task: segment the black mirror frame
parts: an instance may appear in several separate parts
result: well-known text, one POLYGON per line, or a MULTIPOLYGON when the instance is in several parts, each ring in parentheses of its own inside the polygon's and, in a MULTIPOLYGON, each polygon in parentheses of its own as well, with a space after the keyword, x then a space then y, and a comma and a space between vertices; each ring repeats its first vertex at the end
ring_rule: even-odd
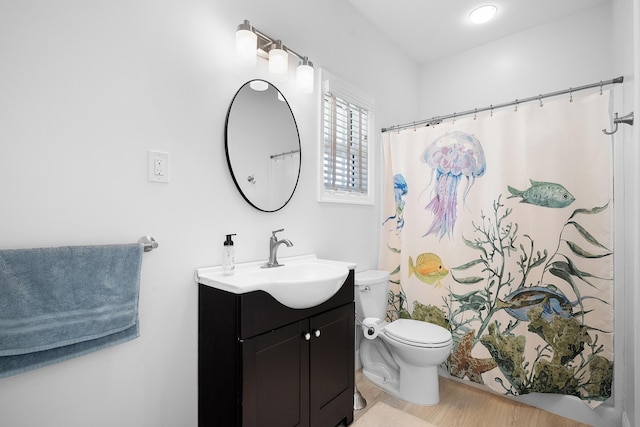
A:
POLYGON ((239 88, 229 105, 225 121, 224 133, 225 143, 225 154, 229 171, 236 187, 242 196, 251 206, 260 211, 265 212, 277 212, 286 206, 292 198, 297 188, 299 182, 302 162, 302 150, 298 125, 290 105, 280 90, 274 85, 266 80, 258 79, 254 79, 249 81, 248 81, 239 88), (269 210, 256 206, 247 196, 243 191, 234 173, 229 152, 229 141, 228 128, 229 120, 232 108, 237 96, 242 90, 244 88, 254 81, 262 81, 273 87, 282 97, 287 106, 292 118, 295 127, 298 143, 298 147, 300 151, 300 160, 295 184, 287 200, 279 207, 277 209, 269 210))

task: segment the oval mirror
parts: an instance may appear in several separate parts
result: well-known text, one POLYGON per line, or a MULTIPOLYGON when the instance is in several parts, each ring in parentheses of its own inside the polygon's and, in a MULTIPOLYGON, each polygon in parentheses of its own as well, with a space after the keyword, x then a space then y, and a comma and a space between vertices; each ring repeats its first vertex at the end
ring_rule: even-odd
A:
POLYGON ((264 212, 274 212, 284 207, 293 195, 298 181, 300 170, 300 143, 297 125, 289 104, 277 88, 264 80, 252 80, 241 87, 234 97, 228 109, 225 127, 225 148, 228 165, 233 179, 238 189, 246 201, 254 207, 264 212))

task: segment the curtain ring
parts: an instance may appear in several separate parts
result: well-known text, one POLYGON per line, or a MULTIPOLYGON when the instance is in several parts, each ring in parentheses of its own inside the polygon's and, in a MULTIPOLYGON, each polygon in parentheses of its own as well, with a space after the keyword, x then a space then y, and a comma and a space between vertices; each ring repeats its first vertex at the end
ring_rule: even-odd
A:
POLYGON ((476 120, 477 116, 477 108, 475 108, 474 111, 474 118, 472 119, 476 120))
POLYGON ((456 116, 456 111, 455 113, 454 111, 453 116, 452 124, 455 124, 456 116))
POLYGON ((604 94, 603 93, 603 82, 601 79, 600 84, 600 95, 604 94))
POLYGON ((538 98, 539 102, 539 106, 542 107, 543 107, 542 96, 542 94, 540 94, 538 98))
POLYGON ((491 103, 490 108, 490 117, 493 117, 493 106, 491 103))
POLYGON ((518 107, 519 103, 518 99, 515 100, 515 105, 514 112, 517 112, 518 111, 518 107))
POLYGON ((573 98, 572 89, 571 86, 569 90, 570 92, 570 97, 569 102, 571 103, 573 102, 573 98))

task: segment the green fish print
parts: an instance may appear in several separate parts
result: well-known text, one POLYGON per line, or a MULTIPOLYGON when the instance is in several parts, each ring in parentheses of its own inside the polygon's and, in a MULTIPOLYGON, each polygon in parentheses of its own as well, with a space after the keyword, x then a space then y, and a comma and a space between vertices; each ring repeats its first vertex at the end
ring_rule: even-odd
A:
POLYGON ((408 278, 413 274, 420 280, 426 284, 433 285, 438 288, 442 286, 440 280, 448 274, 448 270, 444 267, 440 258, 438 255, 431 253, 424 253, 419 255, 414 266, 413 259, 409 256, 409 269, 408 278))
POLYGON ((521 197, 520 203, 526 203, 538 206, 553 208, 563 208, 568 206, 576 199, 566 188, 557 183, 543 182, 531 180, 531 187, 523 191, 518 190, 510 186, 506 186, 511 194, 508 198, 521 197))

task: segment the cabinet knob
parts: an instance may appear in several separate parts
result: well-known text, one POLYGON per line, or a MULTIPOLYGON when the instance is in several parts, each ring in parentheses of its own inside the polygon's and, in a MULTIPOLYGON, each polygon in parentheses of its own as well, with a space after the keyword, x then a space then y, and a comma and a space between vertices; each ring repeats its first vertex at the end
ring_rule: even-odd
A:
POLYGON ((307 341, 309 341, 311 338, 311 334, 308 332, 306 332, 303 336, 303 338, 307 341))
POLYGON ((315 337, 320 337, 321 333, 321 331, 319 330, 314 330, 313 332, 315 337))

